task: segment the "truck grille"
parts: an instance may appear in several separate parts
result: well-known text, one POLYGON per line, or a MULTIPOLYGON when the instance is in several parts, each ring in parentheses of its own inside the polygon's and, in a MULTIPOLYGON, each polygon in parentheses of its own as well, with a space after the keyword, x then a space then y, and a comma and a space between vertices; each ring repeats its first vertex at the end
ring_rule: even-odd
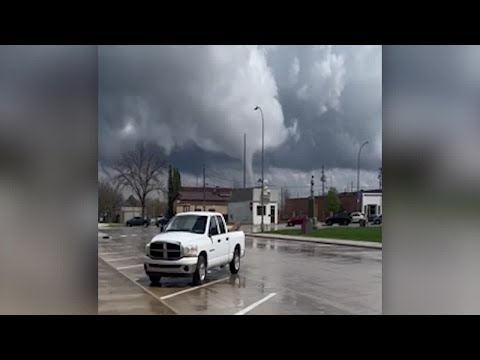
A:
POLYGON ((154 259, 173 260, 177 260, 181 258, 181 249, 179 244, 168 243, 164 242, 158 242, 150 244, 150 257, 154 259))

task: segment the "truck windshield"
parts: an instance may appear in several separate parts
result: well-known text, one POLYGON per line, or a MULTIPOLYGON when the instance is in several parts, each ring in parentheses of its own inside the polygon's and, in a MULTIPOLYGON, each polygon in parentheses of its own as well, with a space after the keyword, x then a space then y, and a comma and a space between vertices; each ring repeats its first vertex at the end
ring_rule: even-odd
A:
POLYGON ((189 215, 183 215, 179 216, 175 216, 166 228, 165 232, 180 231, 185 232, 189 232, 201 234, 205 232, 207 220, 207 216, 189 215))

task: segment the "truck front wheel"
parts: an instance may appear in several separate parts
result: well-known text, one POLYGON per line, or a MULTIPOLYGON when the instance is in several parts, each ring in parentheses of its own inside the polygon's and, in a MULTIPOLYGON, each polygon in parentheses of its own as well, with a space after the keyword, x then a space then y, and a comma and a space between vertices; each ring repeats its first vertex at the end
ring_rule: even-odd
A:
POLYGON ((230 270, 232 274, 237 274, 240 268, 240 251, 238 247, 237 247, 234 252, 234 255, 232 260, 230 263, 230 270))
POLYGON ((150 278, 151 285, 159 285, 161 278, 161 276, 155 275, 149 275, 149 280, 150 278))
POLYGON ((196 265, 196 270, 193 276, 193 285, 196 286, 201 285, 204 281, 206 277, 207 272, 207 268, 206 261, 204 255, 200 255, 198 258, 197 267, 196 265))

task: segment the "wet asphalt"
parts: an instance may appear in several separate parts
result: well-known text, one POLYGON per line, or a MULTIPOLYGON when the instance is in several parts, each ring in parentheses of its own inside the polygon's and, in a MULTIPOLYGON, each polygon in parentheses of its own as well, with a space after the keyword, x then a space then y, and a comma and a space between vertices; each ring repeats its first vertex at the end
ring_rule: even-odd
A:
POLYGON ((147 228, 116 228, 101 231, 110 235, 110 239, 98 238, 99 265, 98 314, 127 314, 248 315, 371 314, 381 314, 382 250, 356 248, 345 246, 303 243, 290 241, 246 237, 246 255, 242 259, 240 273, 232 276, 227 268, 210 270, 206 283, 200 287, 192 287, 190 278, 162 278, 161 285, 153 288, 144 272, 142 260, 145 244, 160 231, 154 226, 147 228))

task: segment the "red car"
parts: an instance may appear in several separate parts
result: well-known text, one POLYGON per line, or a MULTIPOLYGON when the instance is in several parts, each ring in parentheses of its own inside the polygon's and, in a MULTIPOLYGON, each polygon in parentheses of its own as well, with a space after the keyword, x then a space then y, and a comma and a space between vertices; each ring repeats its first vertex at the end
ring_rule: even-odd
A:
POLYGON ((298 225, 302 225, 307 219, 307 217, 303 215, 302 216, 298 216, 290 219, 287 221, 287 225, 288 227, 298 225))

